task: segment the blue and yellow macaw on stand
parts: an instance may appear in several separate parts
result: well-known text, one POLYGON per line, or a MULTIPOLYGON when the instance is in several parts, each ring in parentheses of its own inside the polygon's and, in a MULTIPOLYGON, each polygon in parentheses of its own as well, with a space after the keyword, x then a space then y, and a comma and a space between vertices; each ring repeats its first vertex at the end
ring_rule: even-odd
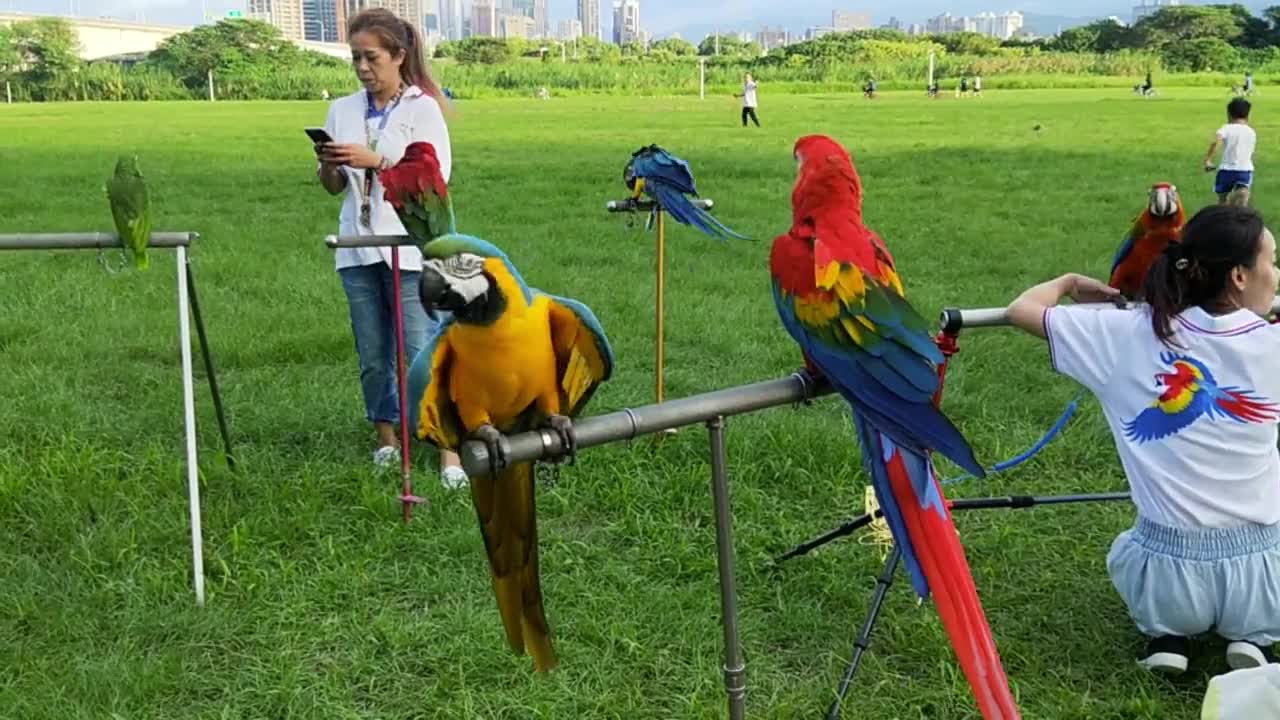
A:
POLYGON ((424 260, 419 290, 424 310, 434 318, 439 310, 448 312, 411 365, 407 378, 408 421, 417 438, 456 452, 465 440, 476 439, 486 444, 491 465, 489 475, 471 478, 470 489, 490 565, 492 582, 508 641, 515 654, 532 654, 537 672, 550 671, 557 663, 544 610, 540 584, 534 492, 534 462, 507 463, 506 435, 548 427, 556 434, 571 458, 576 448, 571 418, 580 414, 598 387, 612 376, 614 357, 605 332, 588 306, 528 287, 506 254, 488 241, 455 232, 451 200, 432 146, 416 142, 397 166, 380 174, 388 198, 414 239, 423 238, 424 260))
POLYGON ((699 197, 689 164, 656 145, 649 145, 636 151, 624 170, 624 182, 632 194, 632 199, 637 201, 647 196, 680 223, 693 227, 715 239, 725 240, 730 237, 747 240, 752 239, 731 230, 706 211, 692 204, 687 196, 699 197))
POLYGON ((471 478, 471 492, 491 568, 493 587, 512 651, 532 654, 537 672, 552 670, 557 664, 544 611, 539 579, 533 462, 507 466, 504 435, 550 427, 572 455, 575 445, 570 419, 582 411, 600 384, 611 377, 615 359, 603 328, 590 309, 577 301, 547 294, 527 286, 509 259, 496 246, 475 237, 453 234, 438 238, 425 245, 420 297, 429 314, 441 309, 450 312, 414 361, 409 374, 410 423, 418 438, 455 451, 466 438, 485 442, 492 464, 491 475, 471 478))

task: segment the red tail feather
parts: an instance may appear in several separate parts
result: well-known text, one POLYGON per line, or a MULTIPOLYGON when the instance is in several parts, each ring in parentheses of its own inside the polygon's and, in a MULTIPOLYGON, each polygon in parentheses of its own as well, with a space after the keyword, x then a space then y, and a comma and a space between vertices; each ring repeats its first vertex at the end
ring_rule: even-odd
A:
MULTIPOLYGON (((927 580, 934 603, 985 720, 1019 720, 1021 716, 1014 699, 972 578, 971 572, 949 512, 945 510, 943 516, 932 510, 922 510, 899 451, 895 450, 887 466, 891 484, 919 562, 927 580)), ((936 487, 940 498, 942 488, 936 487)))

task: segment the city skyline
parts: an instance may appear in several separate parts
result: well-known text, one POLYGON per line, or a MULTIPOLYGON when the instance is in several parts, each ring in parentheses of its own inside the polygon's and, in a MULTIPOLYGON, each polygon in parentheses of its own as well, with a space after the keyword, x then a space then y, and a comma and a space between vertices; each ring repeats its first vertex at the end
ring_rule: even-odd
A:
MULTIPOLYGON (((871 28, 885 26, 892 16, 906 27, 946 13, 956 17, 977 17, 980 13, 1002 14, 1010 11, 1085 19, 1113 16, 1130 22, 1142 0, 1082 0, 1068 4, 1057 0, 923 0, 871 1, 793 0, 785 6, 768 0, 714 0, 692 3, 681 0, 640 0, 641 29, 653 40, 676 35, 695 41, 714 31, 730 34, 780 28, 795 37, 804 34, 810 28, 833 28, 834 12, 869 16, 871 28)), ((165 24, 189 25, 199 23, 202 9, 211 21, 222 17, 230 10, 248 11, 251 3, 260 3, 264 0, 0 0, 0 11, 7 11, 100 17, 165 24)), ((601 38, 613 40, 614 0, 540 0, 546 9, 534 19, 540 32, 556 36, 561 21, 578 19, 578 5, 583 2, 595 3, 599 10, 601 38)), ((464 6, 462 17, 469 20, 475 0, 415 0, 424 13, 438 14, 440 5, 458 1, 464 6)), ((1274 0, 1252 0, 1241 3, 1256 13, 1273 4, 1274 0)), ((489 0, 500 15, 502 5, 534 0, 489 0)), ((364 0, 360 4, 395 5, 406 0, 364 0)), ((307 33, 318 34, 318 25, 313 21, 307 33)), ((446 18, 440 14, 441 31, 446 30, 446 18)), ((327 0, 301 0, 306 5, 327 0)), ((290 5, 292 0, 267 0, 290 5)), ((1181 4, 1211 4, 1184 0, 1181 4)), ((583 27, 583 35, 591 34, 591 28, 583 27)), ((350 4, 361 0, 336 0, 350 4)), ((333 34, 325 27, 326 40, 333 34)))

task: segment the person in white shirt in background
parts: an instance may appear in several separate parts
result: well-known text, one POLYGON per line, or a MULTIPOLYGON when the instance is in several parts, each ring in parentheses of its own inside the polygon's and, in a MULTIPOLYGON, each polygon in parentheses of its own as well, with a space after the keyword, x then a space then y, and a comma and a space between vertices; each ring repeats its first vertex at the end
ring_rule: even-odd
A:
POLYGON ((1080 302, 1118 298, 1118 291, 1088 277, 1072 273, 1030 288, 1007 307, 1011 324, 1047 341, 1053 369, 1080 382, 1097 397, 1115 442, 1137 511, 1135 525, 1115 538, 1107 558, 1108 573, 1138 629, 1149 640, 1138 662, 1155 671, 1178 673, 1187 669, 1190 637, 1212 630, 1227 641, 1226 660, 1233 669, 1255 667, 1276 661, 1270 646, 1280 639, 1280 453, 1277 449, 1277 422, 1280 417, 1280 326, 1267 322, 1280 275, 1275 266, 1275 239, 1256 210, 1215 204, 1200 210, 1184 227, 1181 240, 1156 259, 1144 282, 1145 304, 1135 309, 1057 306, 1064 294, 1080 302))
POLYGON ((1213 157, 1220 143, 1224 147, 1215 180, 1215 192, 1218 196, 1220 204, 1231 204, 1248 205, 1254 169, 1252 157, 1256 147, 1256 132, 1249 124, 1251 103, 1243 98, 1235 98, 1227 105, 1228 123, 1218 130, 1205 158, 1204 167, 1206 172, 1214 170, 1213 157))
POLYGON ((757 84, 750 73, 746 73, 744 79, 743 92, 740 94, 735 94, 735 97, 741 97, 743 100, 741 119, 743 127, 747 126, 748 117, 750 117, 757 127, 760 127, 760 123, 756 114, 756 108, 758 107, 757 94, 757 84))
MULTIPOLYGON (((384 8, 362 11, 350 20, 348 32, 355 71, 364 89, 332 102, 324 127, 334 142, 316 146, 321 184, 331 194, 345 193, 339 220, 340 235, 402 235, 407 233, 388 202, 375 173, 400 161, 408 144, 422 140, 434 145, 446 183, 451 173, 451 148, 438 87, 426 68, 421 37, 415 28, 384 8)), ((374 424, 378 445, 372 458, 378 468, 399 465, 401 449, 396 431, 399 415, 393 285, 390 248, 346 248, 335 251, 335 261, 348 301, 351 324, 359 360, 360 376, 367 417, 374 424)), ((399 249, 406 363, 411 363, 425 345, 431 326, 420 299, 421 250, 405 245, 399 249)), ((450 490, 467 486, 467 478, 455 453, 441 452, 441 482, 450 490)))

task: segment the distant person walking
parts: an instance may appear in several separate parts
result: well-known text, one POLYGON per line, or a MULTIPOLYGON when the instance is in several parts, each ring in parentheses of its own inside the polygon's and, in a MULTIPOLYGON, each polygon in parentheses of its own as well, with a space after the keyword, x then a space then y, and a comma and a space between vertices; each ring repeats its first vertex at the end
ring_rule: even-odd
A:
POLYGON ((1227 106, 1227 123, 1217 131, 1205 157, 1204 168, 1207 173, 1217 169, 1214 186, 1220 204, 1248 205, 1254 174, 1253 154, 1256 148, 1257 136, 1249 121, 1251 102, 1241 97, 1236 97, 1227 106), (1220 144, 1222 148, 1221 162, 1215 167, 1212 160, 1220 144))
POLYGON ((981 97, 982 87, 982 80, 980 75, 976 75, 973 82, 973 90, 975 97, 981 97))
POLYGON ((746 73, 744 79, 743 92, 740 94, 735 94, 735 97, 741 97, 743 101, 743 105, 741 115, 741 119, 743 127, 747 126, 748 116, 758 128, 760 125, 756 112, 758 106, 757 93, 757 84, 750 73, 746 73))

